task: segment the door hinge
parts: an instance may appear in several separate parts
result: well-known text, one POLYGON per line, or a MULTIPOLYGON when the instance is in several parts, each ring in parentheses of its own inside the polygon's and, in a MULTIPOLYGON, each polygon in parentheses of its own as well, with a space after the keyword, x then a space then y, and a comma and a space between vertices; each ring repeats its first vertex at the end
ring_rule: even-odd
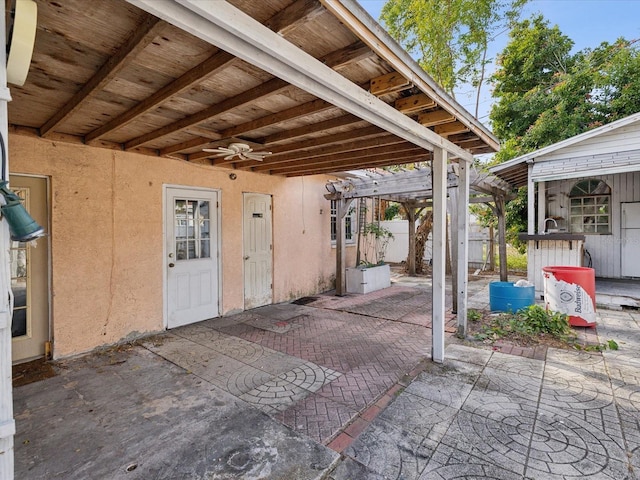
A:
POLYGON ((216 208, 219 208, 219 203, 220 202, 216 201, 216 208))
POLYGON ((270 251, 274 250, 273 249, 273 247, 271 243, 270 245, 270 251))

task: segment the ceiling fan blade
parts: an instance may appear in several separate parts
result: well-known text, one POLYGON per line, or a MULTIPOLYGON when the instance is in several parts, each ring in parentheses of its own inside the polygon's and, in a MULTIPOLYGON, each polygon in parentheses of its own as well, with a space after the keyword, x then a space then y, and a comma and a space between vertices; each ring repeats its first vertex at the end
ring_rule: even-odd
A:
MULTIPOLYGON (((235 153, 231 153, 230 155, 224 156, 224 160, 230 160, 234 158, 237 154, 235 153)), ((216 156, 221 157, 226 154, 221 154, 216 156)))
POLYGON ((264 160, 264 156, 262 154, 258 153, 247 153, 243 155, 247 160, 259 161, 263 161, 264 160))

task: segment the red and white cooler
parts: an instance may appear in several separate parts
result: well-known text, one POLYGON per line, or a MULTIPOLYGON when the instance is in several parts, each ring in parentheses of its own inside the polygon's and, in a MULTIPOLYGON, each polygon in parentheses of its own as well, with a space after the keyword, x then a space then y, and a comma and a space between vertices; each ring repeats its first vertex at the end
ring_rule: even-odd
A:
POLYGON ((594 268, 566 266, 548 266, 542 268, 543 274, 545 304, 548 310, 563 313, 569 315, 569 322, 571 326, 593 327, 596 323, 595 272, 594 268))

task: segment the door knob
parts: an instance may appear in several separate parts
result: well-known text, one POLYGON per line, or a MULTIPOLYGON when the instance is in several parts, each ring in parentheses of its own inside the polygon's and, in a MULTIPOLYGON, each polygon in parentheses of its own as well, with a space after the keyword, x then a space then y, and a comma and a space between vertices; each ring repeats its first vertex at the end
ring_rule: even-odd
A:
POLYGON ((172 268, 176 265, 174 263, 170 263, 167 265, 171 268, 172 268))
POLYGON ((244 259, 244 260, 248 260, 250 257, 249 256, 245 256, 244 259))

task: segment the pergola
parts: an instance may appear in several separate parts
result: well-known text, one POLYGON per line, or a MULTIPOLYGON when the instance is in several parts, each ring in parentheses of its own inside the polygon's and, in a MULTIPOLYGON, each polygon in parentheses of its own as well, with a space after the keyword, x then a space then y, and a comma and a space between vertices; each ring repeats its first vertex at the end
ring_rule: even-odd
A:
POLYGON ((423 167, 395 172, 382 170, 364 171, 362 175, 354 176, 344 180, 328 183, 325 198, 337 201, 336 295, 343 295, 345 291, 346 252, 345 247, 345 217, 353 200, 361 198, 375 197, 400 203, 407 212, 409 240, 408 269, 410 273, 415 273, 415 227, 417 210, 430 206, 447 203, 447 208, 434 209, 433 240, 433 359, 441 362, 444 346, 444 322, 446 215, 448 210, 452 219, 451 239, 453 272, 454 306, 458 320, 458 334, 465 336, 467 324, 468 207, 470 203, 492 203, 498 218, 500 271, 501 279, 506 281, 505 203, 512 189, 508 183, 495 176, 462 162, 449 164, 446 168, 446 181, 435 181, 439 176, 444 180, 444 171, 440 172, 441 164, 433 161, 432 168, 423 167))

